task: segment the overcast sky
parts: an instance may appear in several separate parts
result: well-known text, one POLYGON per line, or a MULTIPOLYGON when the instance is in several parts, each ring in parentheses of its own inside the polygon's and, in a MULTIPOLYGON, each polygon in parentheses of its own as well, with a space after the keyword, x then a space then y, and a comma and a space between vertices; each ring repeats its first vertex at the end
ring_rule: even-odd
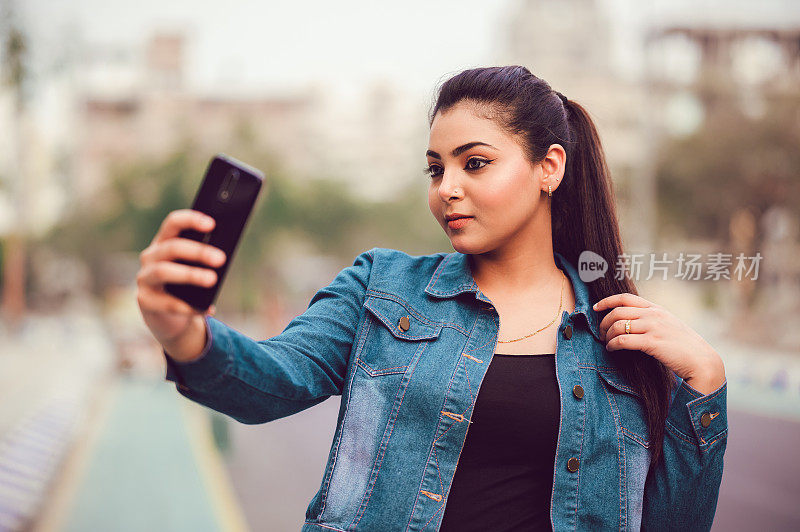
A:
MULTIPOLYGON (((136 50, 153 30, 162 28, 188 31, 188 81, 194 88, 217 87, 222 79, 236 79, 243 87, 286 90, 317 80, 353 89, 376 78, 385 78, 400 87, 430 91, 439 80, 458 69, 491 63, 509 10, 521 0, 405 0, 393 2, 370 0, 300 0, 276 2, 180 0, 15 0, 16 9, 32 39, 38 63, 49 64, 66 49, 65 40, 77 37, 87 43, 127 45, 136 50)), ((612 15, 615 58, 622 65, 635 65, 638 58, 637 37, 646 19, 664 19, 668 13, 714 20, 741 18, 744 11, 771 21, 797 20, 797 0, 766 0, 758 3, 745 0, 653 0, 646 5, 634 0, 597 0, 612 15)))
POLYGON ((19 4, 25 25, 36 41, 39 58, 57 52, 59 39, 78 33, 85 42, 139 45, 149 33, 158 28, 186 30, 189 38, 188 75, 192 85, 205 86, 233 77, 248 87, 293 87, 314 80, 334 81, 340 84, 358 85, 378 77, 417 87, 430 85, 446 72, 461 65, 476 64, 489 60, 499 20, 510 0, 405 0, 401 2, 384 2, 369 0, 258 2, 231 0, 224 2, 206 2, 195 0, 73 0, 66 2, 51 0, 27 0, 19 4))

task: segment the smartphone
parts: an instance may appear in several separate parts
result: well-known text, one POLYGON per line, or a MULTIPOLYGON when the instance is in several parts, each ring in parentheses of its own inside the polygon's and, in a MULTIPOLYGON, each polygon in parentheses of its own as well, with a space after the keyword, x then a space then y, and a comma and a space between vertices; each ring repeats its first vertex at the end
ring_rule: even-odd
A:
POLYGON ((217 275, 217 283, 209 287, 190 284, 166 283, 164 287, 166 292, 182 300, 200 312, 206 311, 211 304, 215 302, 241 236, 244 230, 262 186, 264 179, 262 172, 236 159, 220 153, 213 157, 208 166, 191 208, 213 217, 216 223, 214 229, 209 232, 202 232, 191 229, 183 229, 178 237, 190 239, 214 246, 224 251, 226 255, 226 262, 218 268, 212 268, 209 264, 176 259, 175 262, 192 266, 213 269, 217 275))

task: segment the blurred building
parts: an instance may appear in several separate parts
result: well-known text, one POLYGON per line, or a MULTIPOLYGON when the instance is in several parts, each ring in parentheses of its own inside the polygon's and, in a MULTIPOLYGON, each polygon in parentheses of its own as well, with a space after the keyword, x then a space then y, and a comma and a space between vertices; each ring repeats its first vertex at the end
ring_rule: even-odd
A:
POLYGON ((651 26, 645 37, 644 45, 647 52, 646 75, 648 96, 656 113, 653 126, 657 134, 679 136, 694 131, 705 118, 719 112, 726 112, 731 103, 753 118, 763 115, 766 101, 800 91, 800 14, 780 19, 759 17, 762 11, 755 8, 739 12, 739 18, 728 17, 711 20, 673 16, 651 26))
MULTIPOLYGON (((647 93, 655 112, 650 141, 655 143, 668 136, 678 136, 693 132, 705 120, 728 112, 734 106, 753 119, 763 116, 770 100, 779 101, 800 96, 800 12, 787 12, 779 19, 757 5, 741 6, 737 16, 721 15, 709 19, 676 15, 664 19, 647 33, 645 45, 648 52, 647 93)), ((795 351, 800 350, 800 330, 793 326, 800 311, 800 205, 773 204, 752 221, 749 209, 743 206, 731 216, 731 242, 748 257, 761 253, 760 284, 764 291, 756 306, 748 305, 753 289, 748 283, 730 283, 729 304, 724 305, 724 313, 730 317, 730 330, 736 337, 758 343, 767 337, 771 343, 795 351)), ((763 168, 763 187, 771 187, 769 168, 763 168)), ((777 192, 772 200, 786 203, 777 192)))
MULTIPOLYGON (((142 51, 95 49, 81 68, 84 85, 80 88, 78 120, 80 130, 75 163, 75 193, 78 198, 88 198, 106 184, 113 166, 148 158, 161 158, 180 148, 182 142, 191 141, 194 148, 211 155, 233 145, 230 155, 236 156, 234 140, 245 134, 260 149, 270 153, 296 178, 319 177, 341 178, 351 185, 354 192, 364 197, 382 200, 410 180, 413 157, 408 148, 424 121, 424 112, 415 120, 411 99, 395 93, 386 85, 376 84, 347 99, 321 85, 311 86, 305 91, 288 94, 241 94, 232 78, 230 88, 205 93, 188 88, 184 79, 185 41, 182 35, 157 33, 147 43, 142 51)), ((415 155, 422 161, 422 147, 415 155)))
POLYGON ((523 0, 517 3, 517 10, 509 14, 506 31, 506 42, 502 44, 498 59, 503 64, 520 64, 529 68, 533 74, 546 80, 556 90, 586 107, 595 122, 602 140, 620 203, 619 215, 627 247, 633 251, 650 251, 654 238, 654 198, 650 150, 643 133, 648 127, 648 105, 644 87, 638 81, 621 76, 615 69, 612 47, 612 22, 604 4, 595 0, 523 0), (637 223, 625 223, 634 219, 637 223))
POLYGON ((241 134, 252 135, 254 142, 278 153, 295 167, 302 166, 302 143, 311 105, 310 99, 304 95, 260 97, 245 97, 230 95, 198 94, 187 89, 184 76, 185 42, 181 34, 154 34, 142 50, 111 49, 107 47, 92 49, 79 67, 81 84, 78 89, 77 109, 78 140, 75 153, 74 178, 74 194, 78 200, 91 197, 106 185, 113 167, 147 159, 158 159, 168 156, 189 140, 199 150, 208 152, 210 156, 230 144, 230 140, 241 134))

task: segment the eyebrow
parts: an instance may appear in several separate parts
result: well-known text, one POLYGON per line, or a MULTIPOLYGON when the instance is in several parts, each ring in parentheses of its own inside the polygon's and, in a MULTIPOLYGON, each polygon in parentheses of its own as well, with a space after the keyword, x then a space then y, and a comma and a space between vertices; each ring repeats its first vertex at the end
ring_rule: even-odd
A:
MULTIPOLYGON (((462 145, 456 148, 451 152, 453 157, 456 157, 462 153, 476 146, 486 146, 491 148, 496 149, 495 147, 489 144, 482 142, 478 141, 474 141, 462 145)), ((440 154, 432 150, 427 150, 426 155, 434 158, 441 159, 440 154)))

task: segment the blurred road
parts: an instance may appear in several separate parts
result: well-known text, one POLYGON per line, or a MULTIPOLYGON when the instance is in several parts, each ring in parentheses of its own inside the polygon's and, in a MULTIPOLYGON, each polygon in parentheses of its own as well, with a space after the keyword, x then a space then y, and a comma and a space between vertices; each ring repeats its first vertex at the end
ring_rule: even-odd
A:
POLYGON ((234 422, 230 423, 232 451, 225 461, 235 490, 246 518, 255 531, 281 531, 298 530, 304 521, 306 508, 320 486, 334 433, 340 400, 338 396, 332 397, 320 404, 291 416, 261 425, 245 425, 234 422))
POLYGON ((800 531, 800 465, 797 460, 800 441, 800 422, 787 419, 765 417, 738 410, 729 410, 729 438, 725 455, 725 464, 716 516, 712 530, 721 532, 762 530, 767 531, 800 531))

